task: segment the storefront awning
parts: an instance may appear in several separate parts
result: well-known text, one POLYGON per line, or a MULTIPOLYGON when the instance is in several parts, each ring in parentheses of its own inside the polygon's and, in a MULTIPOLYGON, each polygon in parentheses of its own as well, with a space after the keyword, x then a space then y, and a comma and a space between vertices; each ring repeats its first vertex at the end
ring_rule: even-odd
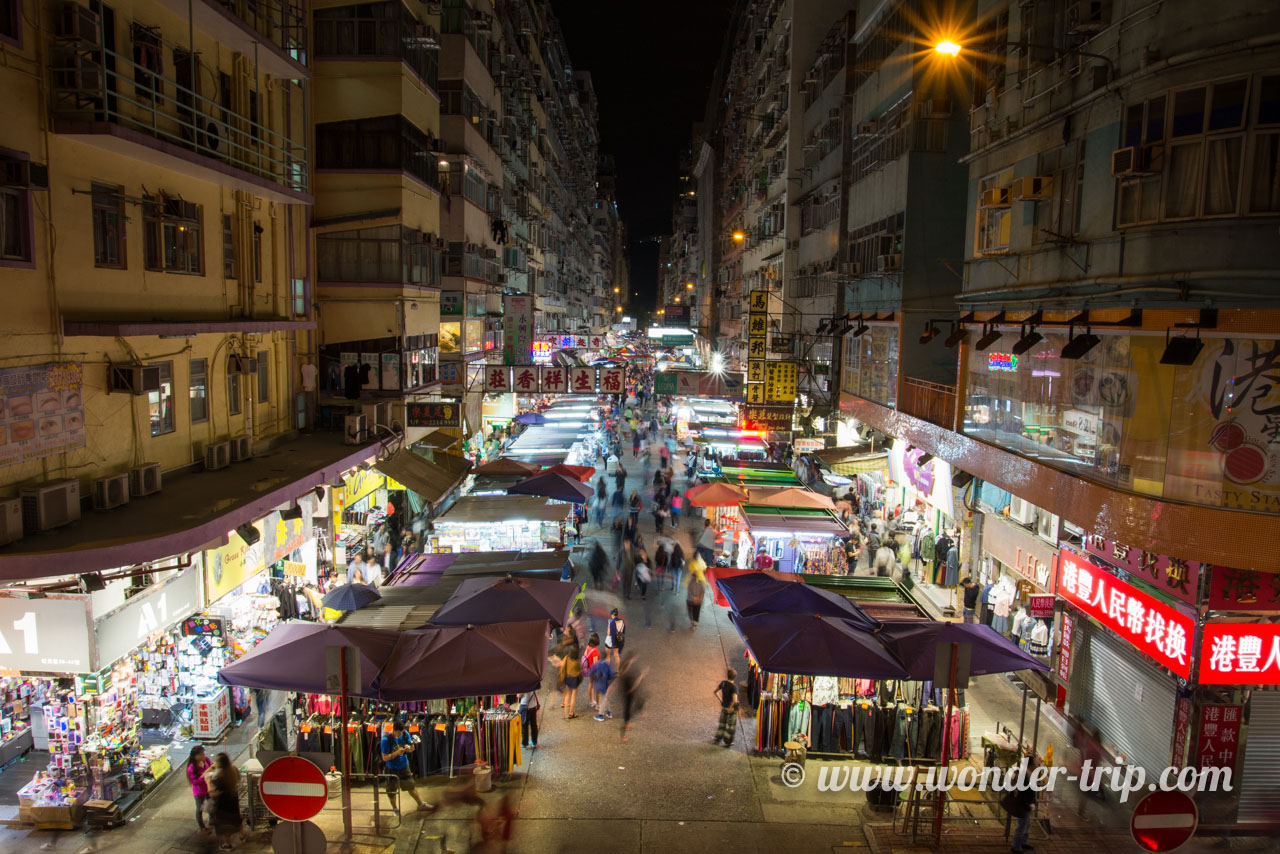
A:
POLYGON ((426 435, 415 443, 415 445, 436 450, 446 450, 452 447, 461 441, 459 437, 451 435, 446 429, 441 428, 437 428, 426 435))
POLYGON ((860 474, 887 470, 889 465, 888 453, 884 452, 845 460, 831 465, 832 473, 849 477, 855 477, 860 474))
POLYGON ((856 445, 827 449, 814 452, 810 454, 830 466, 866 457, 880 456, 887 457, 887 449, 883 452, 877 452, 870 443, 862 443, 856 445))
POLYGON ((445 455, 439 455, 434 463, 407 449, 402 449, 387 459, 376 463, 375 468, 411 489, 433 504, 437 503, 453 489, 466 475, 470 468, 470 462, 462 458, 445 455))
POLYGON ((437 520, 437 524, 469 524, 514 521, 560 522, 565 520, 571 511, 571 504, 553 503, 542 497, 528 496, 485 496, 469 495, 461 498, 444 514, 437 520))
POLYGON ((741 507, 742 516, 748 527, 753 532, 761 531, 784 532, 798 534, 825 534, 835 537, 843 537, 848 535, 849 531, 833 514, 825 510, 808 510, 796 508, 780 508, 748 504, 741 507))

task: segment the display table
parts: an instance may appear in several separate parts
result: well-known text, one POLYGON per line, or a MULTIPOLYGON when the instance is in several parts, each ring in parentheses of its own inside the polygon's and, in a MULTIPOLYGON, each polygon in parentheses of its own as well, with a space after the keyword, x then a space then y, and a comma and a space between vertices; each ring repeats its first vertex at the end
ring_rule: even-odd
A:
POLYGON ((86 786, 63 790, 58 782, 48 777, 33 781, 19 790, 19 820, 33 825, 38 829, 51 829, 70 830, 78 826, 84 818, 84 804, 89 798, 90 791, 86 786))
POLYGON ((192 704, 192 733, 195 738, 205 740, 216 740, 231 723, 230 694, 228 687, 221 687, 214 694, 197 698, 192 704))
POLYGON ((4 766, 33 748, 34 744, 33 734, 30 727, 26 727, 20 732, 0 744, 0 767, 4 766))

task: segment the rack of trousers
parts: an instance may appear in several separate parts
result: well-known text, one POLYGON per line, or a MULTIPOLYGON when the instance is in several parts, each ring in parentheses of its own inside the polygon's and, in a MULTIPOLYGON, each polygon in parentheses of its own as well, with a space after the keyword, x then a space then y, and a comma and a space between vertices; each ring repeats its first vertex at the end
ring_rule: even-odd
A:
POLYGON ((970 718, 963 691, 957 691, 957 702, 952 708, 949 728, 946 721, 945 691, 928 681, 882 680, 797 676, 758 672, 753 663, 748 670, 747 700, 755 708, 756 726, 755 751, 764 754, 782 754, 785 743, 800 734, 807 739, 808 753, 883 761, 932 762, 969 756, 970 718))
POLYGON ((342 768, 344 750, 350 754, 352 775, 363 776, 384 773, 380 757, 381 738, 390 732, 393 720, 400 719, 416 747, 410 756, 410 769, 418 779, 439 774, 452 775, 478 761, 488 763, 496 775, 506 775, 522 764, 520 715, 502 697, 490 697, 399 703, 387 703, 363 699, 351 699, 345 739, 342 735, 337 699, 322 695, 300 695, 295 701, 299 751, 333 752, 336 766, 342 768))

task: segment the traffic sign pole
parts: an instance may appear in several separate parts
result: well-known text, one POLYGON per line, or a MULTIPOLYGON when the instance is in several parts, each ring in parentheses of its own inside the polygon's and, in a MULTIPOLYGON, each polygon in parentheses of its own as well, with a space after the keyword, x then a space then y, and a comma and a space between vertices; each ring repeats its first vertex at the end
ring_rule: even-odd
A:
POLYGON ((347 648, 342 646, 340 654, 340 726, 339 739, 342 746, 342 795, 344 834, 346 842, 350 843, 353 838, 353 825, 350 783, 351 763, 347 729, 349 716, 348 693, 347 648))

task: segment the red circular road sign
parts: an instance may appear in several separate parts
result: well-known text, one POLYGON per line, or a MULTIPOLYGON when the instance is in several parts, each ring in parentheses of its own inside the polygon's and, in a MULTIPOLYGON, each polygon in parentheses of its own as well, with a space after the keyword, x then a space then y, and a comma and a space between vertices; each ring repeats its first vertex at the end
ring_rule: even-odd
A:
POLYGON ((263 803, 279 818, 291 821, 305 821, 317 815, 324 808, 328 795, 327 781, 321 769, 311 762, 298 757, 284 756, 273 761, 263 770, 259 785, 263 803))
POLYGON ((1135 806, 1131 821, 1131 831, 1136 843, 1149 852, 1170 852, 1187 842, 1193 835, 1198 824, 1198 809, 1194 801, 1185 793, 1174 791, 1157 791, 1144 796, 1135 806))

